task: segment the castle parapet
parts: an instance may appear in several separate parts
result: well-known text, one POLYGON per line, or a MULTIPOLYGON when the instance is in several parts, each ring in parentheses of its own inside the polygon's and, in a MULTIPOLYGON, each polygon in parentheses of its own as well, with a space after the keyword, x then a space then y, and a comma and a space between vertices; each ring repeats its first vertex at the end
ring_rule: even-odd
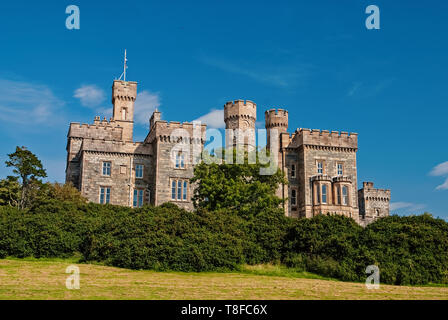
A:
POLYGON ((85 138, 94 139, 105 140, 122 141, 122 136, 123 128, 112 123, 112 124, 105 119, 101 121, 97 115, 94 120, 94 124, 83 124, 75 122, 70 124, 68 135, 69 138, 85 138))
POLYGON ((279 130, 283 130, 285 131, 288 127, 288 111, 283 109, 270 109, 265 112, 265 125, 266 129, 275 128, 279 128, 279 130))
POLYGON ((253 101, 247 100, 236 100, 227 102, 224 106, 224 122, 232 118, 237 118, 241 117, 246 118, 250 118, 256 121, 256 105, 253 101))
POLYGON ((353 133, 343 132, 324 130, 300 128, 302 129, 297 129, 294 139, 295 144, 299 145, 303 144, 304 145, 324 146, 331 147, 341 147, 346 148, 357 149, 358 145, 358 133, 353 133))

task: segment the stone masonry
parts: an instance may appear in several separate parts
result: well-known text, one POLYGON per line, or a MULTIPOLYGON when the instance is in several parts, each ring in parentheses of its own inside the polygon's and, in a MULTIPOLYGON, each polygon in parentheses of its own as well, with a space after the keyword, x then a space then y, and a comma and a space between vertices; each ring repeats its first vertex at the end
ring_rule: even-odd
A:
MULTIPOLYGON (((70 123, 67 141, 67 156, 66 181, 74 184, 89 201, 136 207, 146 204, 159 205, 166 202, 171 202, 190 211, 193 207, 191 199, 194 189, 189 180, 193 175, 194 166, 199 160, 205 141, 206 124, 170 122, 161 119, 161 114, 157 109, 149 120, 149 133, 143 142, 133 142, 134 104, 137 97, 137 82, 114 80, 112 88, 113 116, 108 120, 95 117, 93 124, 70 123)), ((279 187, 277 194, 285 200, 284 209, 287 216, 309 218, 319 214, 336 214, 350 217, 363 226, 389 214, 390 190, 375 189, 372 182, 363 182, 363 189, 357 190, 357 168, 356 155, 358 147, 358 134, 352 133, 300 128, 288 134, 288 111, 281 109, 271 109, 265 112, 265 124, 267 132, 267 146, 274 154, 281 169, 285 174, 289 183, 279 187)), ((224 104, 224 119, 226 126, 226 146, 240 144, 255 147, 256 104, 252 101, 236 100, 224 104)))

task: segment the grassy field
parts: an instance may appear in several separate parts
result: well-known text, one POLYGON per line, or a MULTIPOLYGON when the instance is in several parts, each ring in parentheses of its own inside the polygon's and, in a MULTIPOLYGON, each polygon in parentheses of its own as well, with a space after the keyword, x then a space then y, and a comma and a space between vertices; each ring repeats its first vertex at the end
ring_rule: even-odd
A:
POLYGON ((248 267, 243 273, 193 273, 136 271, 96 265, 80 264, 73 260, 59 260, 8 259, 0 261, 0 299, 291 299, 295 300, 312 299, 448 299, 448 287, 411 287, 383 285, 377 290, 368 290, 364 284, 325 280, 314 275, 305 273, 299 274, 285 273, 275 267, 248 267), (70 276, 64 272, 71 263, 80 267, 80 290, 68 290, 65 286, 66 277, 70 276))

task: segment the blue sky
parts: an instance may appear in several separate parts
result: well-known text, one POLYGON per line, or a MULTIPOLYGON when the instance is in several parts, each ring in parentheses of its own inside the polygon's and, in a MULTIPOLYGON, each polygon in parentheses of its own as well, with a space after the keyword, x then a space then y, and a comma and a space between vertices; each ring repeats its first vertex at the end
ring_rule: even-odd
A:
POLYGON ((110 116, 110 98, 112 81, 121 75, 124 48, 128 49, 128 79, 139 82, 135 139, 143 139, 147 131, 148 115, 157 105, 167 120, 187 121, 205 117, 219 127, 219 111, 227 100, 250 99, 258 104, 258 121, 264 122, 264 112, 268 107, 288 108, 290 131, 301 127, 357 132, 359 136, 358 167, 358 182, 373 180, 378 187, 391 189, 394 212, 401 214, 429 212, 448 219, 448 161, 447 138, 448 65, 447 18, 448 2, 444 1, 352 0, 326 1, 18 1, 0 4, 0 178, 11 172, 3 166, 7 153, 13 152, 16 145, 25 145, 43 160, 51 181, 64 181, 66 135, 70 122, 92 123, 95 114, 110 116), (378 5, 381 15, 381 30, 367 30, 365 8, 371 4, 378 5), (65 7, 72 4, 80 7, 80 30, 67 30, 65 7))

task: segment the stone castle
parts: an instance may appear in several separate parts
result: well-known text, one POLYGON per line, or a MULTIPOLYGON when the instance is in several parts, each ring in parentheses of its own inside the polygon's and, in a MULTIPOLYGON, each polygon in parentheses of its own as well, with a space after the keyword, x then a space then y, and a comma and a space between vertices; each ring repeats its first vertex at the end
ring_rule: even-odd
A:
MULTIPOLYGON (((172 148, 179 143, 200 153, 204 149, 206 124, 168 122, 161 119, 161 113, 156 110, 149 120, 149 132, 143 142, 133 142, 134 105, 137 95, 137 82, 114 80, 112 90, 113 115, 110 121, 95 116, 93 124, 70 123, 67 139, 67 153, 66 182, 72 182, 89 201, 106 204, 139 207, 145 204, 159 205, 169 201, 188 210, 193 210, 192 196, 194 188, 189 181, 193 176, 194 163, 193 152, 185 152, 172 148)), ((357 168, 356 157, 358 142, 358 134, 337 131, 300 129, 288 134, 288 111, 271 109, 265 112, 265 124, 267 132, 267 148, 272 147, 279 166, 290 183, 279 187, 278 196, 286 200, 284 206, 285 215, 292 217, 312 217, 319 214, 338 214, 353 218, 358 223, 364 226, 379 218, 389 216, 390 190, 375 189, 372 182, 364 182, 361 190, 357 189, 357 168)), ((236 134, 229 138, 227 132, 249 131, 247 137, 249 145, 255 142, 256 104, 250 101, 237 100, 224 104, 224 119, 226 126, 226 146, 235 142, 236 134)))

